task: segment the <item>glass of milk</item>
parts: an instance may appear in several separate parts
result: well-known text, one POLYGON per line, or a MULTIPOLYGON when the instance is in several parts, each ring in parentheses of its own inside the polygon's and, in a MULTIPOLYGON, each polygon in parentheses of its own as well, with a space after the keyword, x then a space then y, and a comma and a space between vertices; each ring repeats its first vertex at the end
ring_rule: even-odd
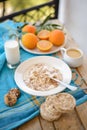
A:
POLYGON ((16 67, 17 67, 17 66, 20 62, 20 58, 19 45, 17 40, 13 39, 11 40, 7 40, 4 45, 6 58, 7 62, 7 66, 12 69, 16 67))

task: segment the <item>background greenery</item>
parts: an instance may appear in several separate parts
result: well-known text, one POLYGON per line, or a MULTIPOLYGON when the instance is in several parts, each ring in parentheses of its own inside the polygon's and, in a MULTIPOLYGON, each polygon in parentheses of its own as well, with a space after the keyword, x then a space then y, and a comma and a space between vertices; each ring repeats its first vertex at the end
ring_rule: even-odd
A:
POLYGON ((12 7, 12 11, 19 11, 19 10, 31 7, 37 5, 50 1, 51 0, 8 0, 8 4, 12 7))
MULTIPOLYGON (((5 11, 5 15, 13 13, 18 11, 32 7, 38 5, 51 1, 52 0, 7 0, 5 6, 6 7, 5 11)), ((54 8, 53 7, 49 7, 48 6, 41 8, 38 12, 38 10, 29 11, 26 15, 21 15, 14 18, 14 20, 19 21, 31 21, 32 22, 45 19, 48 15, 54 13, 54 8)), ((0 2, 0 9, 2 9, 2 6, 0 2)))

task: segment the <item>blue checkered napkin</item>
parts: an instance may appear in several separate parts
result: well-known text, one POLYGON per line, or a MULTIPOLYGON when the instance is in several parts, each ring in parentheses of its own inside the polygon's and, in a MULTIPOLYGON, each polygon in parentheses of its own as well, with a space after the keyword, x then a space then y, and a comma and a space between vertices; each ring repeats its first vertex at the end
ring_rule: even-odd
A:
POLYGON ((0 110, 0 130, 6 130, 14 128, 33 118, 37 116, 39 113, 39 109, 40 105, 44 100, 44 98, 40 97, 36 97, 28 95, 26 95, 22 93, 22 96, 14 107, 11 108, 7 107, 6 107, 3 105, 5 107, 0 110), (22 100, 27 99, 24 101, 22 100))
MULTIPOLYGON (((1 58, 4 58, 4 61, 3 64, 0 64, 2 66, 0 67, 1 69, 0 69, 0 130, 8 130, 9 129, 15 128, 17 126, 21 125, 23 123, 33 118, 39 114, 39 108, 42 102, 44 101, 45 98, 44 97, 34 97, 34 96, 29 95, 21 91, 21 95, 17 102, 16 105, 12 107, 9 107, 5 105, 5 103, 4 103, 4 95, 9 92, 8 92, 11 88, 15 88, 16 87, 17 88, 16 84, 15 84, 15 81, 14 81, 14 72, 15 72, 15 70, 11 70, 9 68, 8 69, 6 64, 4 52, 2 55, 0 55, 0 60, 3 61, 3 59, 1 60, 1 58), (3 55, 3 56, 2 56, 3 55)), ((25 52, 25 55, 23 54, 24 53, 23 50, 21 50, 21 55, 22 55, 21 61, 23 61, 25 58, 26 57, 26 59, 32 57, 33 55, 30 54, 25 52)))
MULTIPOLYGON (((39 108, 42 103, 45 99, 44 97, 40 97, 32 96, 21 91, 21 95, 17 102, 13 107, 9 107, 5 105, 4 100, 4 95, 12 88, 18 87, 16 86, 14 79, 14 75, 15 69, 11 70, 8 68, 7 67, 5 58, 4 49, 3 35, 3 34, 7 32, 9 28, 11 28, 15 29, 19 23, 15 23, 12 21, 7 21, 1 24, 0 25, 0 130, 7 130, 12 129, 24 123, 29 120, 30 120, 38 115, 39 115, 39 108), (6 27, 8 28, 5 28, 6 27)), ((87 95, 81 90, 78 91, 73 93, 70 93, 76 98, 77 104, 78 105, 79 105, 87 100, 87 95)), ((26 52, 24 50, 20 49, 21 57, 21 62, 27 59, 32 57, 37 56, 26 52)), ((74 85, 74 82, 73 79, 71 83, 74 85)), ((66 89, 66 93, 68 91, 70 91, 66 89)))

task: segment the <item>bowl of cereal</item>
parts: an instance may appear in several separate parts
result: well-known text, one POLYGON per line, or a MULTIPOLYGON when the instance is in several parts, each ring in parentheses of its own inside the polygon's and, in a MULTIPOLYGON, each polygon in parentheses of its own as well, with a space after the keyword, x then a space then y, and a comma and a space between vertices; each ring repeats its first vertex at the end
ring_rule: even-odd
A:
POLYGON ((16 83, 20 89, 29 94, 37 96, 46 96, 58 93, 62 91, 67 87, 63 86, 50 78, 48 75, 50 74, 54 76, 55 78, 60 80, 68 84, 71 82, 72 75, 71 70, 67 64, 63 61, 57 58, 50 56, 36 56, 38 57, 34 57, 27 60, 21 63, 17 68, 15 72, 14 78, 16 83))

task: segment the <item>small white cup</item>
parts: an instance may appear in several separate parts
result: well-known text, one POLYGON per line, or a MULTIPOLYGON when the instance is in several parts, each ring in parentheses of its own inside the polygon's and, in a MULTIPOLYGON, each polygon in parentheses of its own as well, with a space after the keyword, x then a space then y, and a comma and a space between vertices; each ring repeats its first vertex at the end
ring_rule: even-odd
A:
POLYGON ((66 48, 61 48, 61 52, 63 57, 63 60, 71 67, 75 67, 73 68, 78 67, 81 65, 82 65, 83 61, 83 54, 82 50, 81 50, 77 48, 72 48, 64 49, 66 48))

